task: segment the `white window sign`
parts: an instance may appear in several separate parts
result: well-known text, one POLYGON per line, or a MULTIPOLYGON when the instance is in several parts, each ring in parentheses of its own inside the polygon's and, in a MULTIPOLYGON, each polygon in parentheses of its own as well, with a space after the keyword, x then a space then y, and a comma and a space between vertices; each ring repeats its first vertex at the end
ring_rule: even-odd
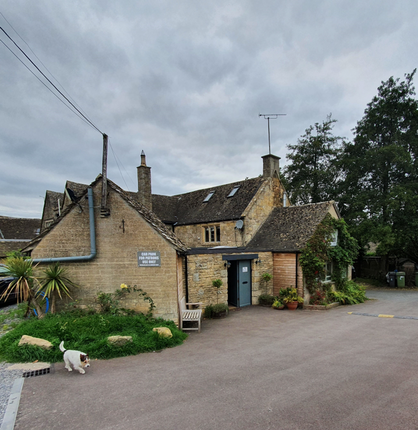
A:
POLYGON ((248 272, 248 267, 242 267, 242 271, 243 273, 248 272))
POLYGON ((138 265, 140 267, 160 267, 161 265, 160 252, 158 251, 141 251, 137 253, 138 265))

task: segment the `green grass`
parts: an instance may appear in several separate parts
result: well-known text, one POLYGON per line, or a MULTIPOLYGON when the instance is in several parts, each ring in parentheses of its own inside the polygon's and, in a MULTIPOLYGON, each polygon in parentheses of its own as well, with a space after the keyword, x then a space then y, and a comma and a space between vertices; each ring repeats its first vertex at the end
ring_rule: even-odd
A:
POLYGON ((180 345, 188 336, 178 329, 173 322, 160 319, 148 318, 141 314, 131 315, 86 314, 79 311, 74 313, 48 314, 41 320, 32 318, 21 323, 17 327, 0 338, 0 361, 15 362, 32 362, 36 360, 48 362, 62 362, 62 354, 59 348, 60 341, 64 340, 66 349, 80 350, 89 354, 91 359, 108 359, 159 350, 180 345), (50 352, 37 347, 27 345, 19 347, 18 344, 23 334, 44 339, 49 341, 54 345, 50 352), (131 336, 133 341, 121 347, 112 346, 107 341, 107 337, 112 335, 131 336), (168 327, 173 334, 173 338, 164 338, 159 336, 157 332, 153 332, 152 328, 161 326, 168 327))

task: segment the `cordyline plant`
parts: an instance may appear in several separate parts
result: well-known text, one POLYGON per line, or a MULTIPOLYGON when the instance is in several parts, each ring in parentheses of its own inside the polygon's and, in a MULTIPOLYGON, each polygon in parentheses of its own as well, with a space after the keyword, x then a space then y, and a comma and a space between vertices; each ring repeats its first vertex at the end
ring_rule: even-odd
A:
POLYGON ((8 257, 5 261, 5 271, 3 272, 4 276, 13 278, 0 298, 0 299, 7 298, 13 293, 15 293, 18 302, 27 302, 27 309, 25 314, 25 318, 28 315, 32 306, 34 307, 39 318, 43 317, 42 311, 36 299, 36 295, 35 291, 39 283, 39 282, 33 273, 33 261, 23 257, 8 257))
POLYGON ((46 297, 51 298, 51 313, 54 314, 56 310, 56 303, 57 295, 61 300, 64 294, 70 298, 70 288, 79 287, 67 277, 66 269, 57 262, 47 267, 49 268, 44 269, 43 274, 39 279, 39 287, 36 294, 43 292, 46 297))

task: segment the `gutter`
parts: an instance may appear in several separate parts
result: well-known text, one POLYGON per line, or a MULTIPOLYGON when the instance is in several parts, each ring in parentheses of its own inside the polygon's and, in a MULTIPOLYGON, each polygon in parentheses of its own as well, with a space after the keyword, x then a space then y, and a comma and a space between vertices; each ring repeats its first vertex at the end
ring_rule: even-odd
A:
POLYGON ((43 263, 66 262, 75 262, 90 261, 95 258, 97 253, 96 248, 95 228, 94 211, 93 192, 91 187, 88 187, 88 193, 89 215, 90 237, 90 244, 91 252, 89 255, 79 256, 62 257, 50 258, 45 258, 33 259, 33 263, 43 263))

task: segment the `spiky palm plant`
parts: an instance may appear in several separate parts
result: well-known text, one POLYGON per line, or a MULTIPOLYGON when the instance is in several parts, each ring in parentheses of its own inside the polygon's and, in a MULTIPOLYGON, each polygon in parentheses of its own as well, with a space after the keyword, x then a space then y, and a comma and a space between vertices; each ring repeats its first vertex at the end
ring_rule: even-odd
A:
POLYGON ((3 273, 3 275, 13 278, 0 298, 8 298, 11 293, 15 293, 18 302, 27 302, 28 306, 25 316, 28 314, 32 305, 35 309, 39 318, 43 317, 42 311, 36 299, 36 295, 35 291, 38 285, 38 281, 33 272, 33 261, 30 259, 22 257, 15 257, 11 256, 6 259, 5 264, 6 269, 3 273))
POLYGON ((60 265, 61 264, 57 262, 44 269, 43 274, 39 279, 40 284, 38 289, 38 293, 43 292, 47 298, 51 298, 51 313, 55 313, 56 309, 56 303, 57 295, 61 300, 64 294, 70 298, 71 298, 70 292, 70 288, 75 287, 79 287, 67 277, 66 269, 60 265))

